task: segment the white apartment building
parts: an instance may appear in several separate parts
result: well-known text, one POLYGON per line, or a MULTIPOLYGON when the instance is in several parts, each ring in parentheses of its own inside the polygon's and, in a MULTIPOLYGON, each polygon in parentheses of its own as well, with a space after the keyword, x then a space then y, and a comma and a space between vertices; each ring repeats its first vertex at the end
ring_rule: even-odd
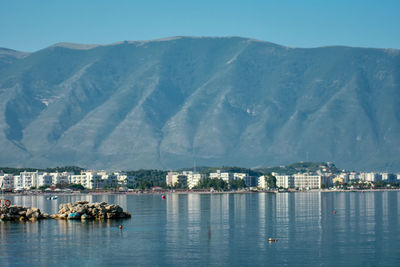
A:
POLYGON ((72 175, 68 178, 70 178, 69 183, 72 184, 80 184, 86 188, 90 188, 87 186, 89 186, 88 179, 86 175, 82 174, 78 175, 72 175))
POLYGON ((267 188, 267 184, 265 180, 265 177, 264 176, 260 176, 259 178, 258 176, 258 187, 261 189, 265 189, 267 188))
POLYGON ((68 184, 70 180, 70 176, 74 175, 74 173, 70 172, 66 172, 58 173, 60 172, 56 172, 54 173, 50 173, 50 174, 52 177, 52 185, 54 186, 60 184, 68 184))
POLYGON ((395 174, 391 173, 381 173, 380 176, 381 174, 381 179, 386 182, 396 182, 397 178, 397 176, 395 174))
POLYGON ((200 182, 205 176, 205 175, 198 173, 193 172, 191 171, 183 172, 183 174, 187 176, 187 185, 189 189, 191 189, 198 185, 200 182))
POLYGON ((14 189, 14 175, 12 174, 8 174, 0 173, 0 181, 1 189, 6 190, 10 190, 14 189))
POLYGON ((191 189, 198 185, 200 182, 205 176, 202 174, 196 172, 190 171, 185 171, 181 172, 169 172, 166 176, 166 184, 169 186, 174 186, 178 183, 180 183, 184 186, 186 186, 190 189, 191 189))
POLYGON ((323 176, 319 175, 313 175, 306 173, 298 173, 300 174, 295 174, 293 175, 294 181, 294 187, 297 188, 317 189, 318 189, 322 188, 323 180, 323 176))
POLYGON ((177 172, 168 172, 168 174, 166 176, 166 182, 167 186, 173 186, 177 184, 178 183, 178 179, 179 173, 177 172))
POLYGON ((381 181, 382 179, 381 175, 377 173, 371 172, 361 172, 359 175, 359 177, 361 181, 374 182, 381 181))
POLYGON ((229 172, 221 172, 221 170, 216 170, 218 171, 214 173, 210 173, 209 177, 212 179, 221 179, 225 181, 227 183, 234 179, 234 174, 229 172))
POLYGON ((117 182, 119 186, 134 186, 135 184, 135 178, 134 176, 130 176, 128 175, 124 172, 114 172, 114 174, 117 178, 117 182))
POLYGON ((293 188, 295 187, 294 178, 293 176, 287 175, 281 175, 273 174, 276 178, 276 183, 277 187, 289 188, 293 188))
POLYGON ((50 174, 46 173, 40 173, 37 177, 37 182, 36 186, 37 188, 41 186, 51 186, 52 184, 53 177, 50 174))
POLYGON ((43 175, 43 173, 41 172, 35 171, 37 172, 27 172, 25 171, 20 173, 21 185, 21 187, 25 189, 29 189, 33 187, 37 188, 38 186, 38 179, 39 175, 43 175))

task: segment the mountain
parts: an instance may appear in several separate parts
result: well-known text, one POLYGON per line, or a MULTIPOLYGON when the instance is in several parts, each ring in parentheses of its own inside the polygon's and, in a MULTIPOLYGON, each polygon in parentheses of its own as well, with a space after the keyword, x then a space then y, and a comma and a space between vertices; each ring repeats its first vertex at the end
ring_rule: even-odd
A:
POLYGON ((247 167, 257 167, 286 164, 298 161, 331 161, 341 168, 367 170, 400 171, 400 50, 390 49, 355 48, 349 47, 291 48, 257 40, 235 37, 214 38, 175 37, 149 41, 129 41, 108 45, 85 45, 61 43, 30 54, 0 48, 0 166, 48 167, 70 165, 102 169, 177 168, 195 165, 205 166, 236 165, 247 167))

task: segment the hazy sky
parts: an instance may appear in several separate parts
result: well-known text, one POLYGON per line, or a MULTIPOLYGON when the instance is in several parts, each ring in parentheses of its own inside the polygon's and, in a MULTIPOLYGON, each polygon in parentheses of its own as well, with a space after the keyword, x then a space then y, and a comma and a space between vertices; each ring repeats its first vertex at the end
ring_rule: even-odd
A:
POLYGON ((274 1, 201 0, 197 1, 181 0, 112 1, 88 0, 75 1, 71 0, 0 0, 0 46, 25 51, 35 51, 59 42, 64 42, 106 44, 124 40, 146 40, 179 35, 190 36, 236 36, 249 37, 294 47, 311 47, 333 45, 342 45, 368 47, 400 48, 400 0, 278 0, 274 1))

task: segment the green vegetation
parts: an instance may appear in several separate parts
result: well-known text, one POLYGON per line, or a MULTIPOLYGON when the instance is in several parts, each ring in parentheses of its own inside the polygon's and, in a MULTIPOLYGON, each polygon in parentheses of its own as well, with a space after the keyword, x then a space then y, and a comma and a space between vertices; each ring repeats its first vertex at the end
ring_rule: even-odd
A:
POLYGON ((274 188, 278 187, 276 185, 276 177, 269 173, 270 174, 265 174, 264 177, 266 184, 268 188, 274 188))
POLYGON ((227 190, 228 188, 228 184, 224 181, 221 179, 213 178, 215 179, 208 178, 204 178, 206 179, 201 180, 198 186, 194 188, 199 189, 207 189, 212 188, 215 190, 227 190))
POLYGON ((73 190, 85 190, 84 186, 80 184, 69 184, 65 187, 73 190))
POLYGON ((245 188, 246 186, 244 180, 240 179, 241 180, 233 180, 229 182, 230 189, 236 190, 245 188))
POLYGON ((131 171, 127 171, 127 174, 135 176, 135 178, 136 188, 143 189, 141 190, 148 189, 149 189, 154 186, 159 186, 165 188, 166 188, 166 176, 168 172, 169 171, 159 170, 149 170, 139 169, 141 170, 131 171))
POLYGON ((286 166, 268 167, 255 169, 255 171, 265 174, 275 172, 279 174, 287 174, 289 175, 301 172, 302 173, 307 172, 314 173, 318 171, 325 172, 335 173, 339 173, 340 171, 333 163, 317 162, 297 162, 299 163, 294 163, 290 165, 286 166))

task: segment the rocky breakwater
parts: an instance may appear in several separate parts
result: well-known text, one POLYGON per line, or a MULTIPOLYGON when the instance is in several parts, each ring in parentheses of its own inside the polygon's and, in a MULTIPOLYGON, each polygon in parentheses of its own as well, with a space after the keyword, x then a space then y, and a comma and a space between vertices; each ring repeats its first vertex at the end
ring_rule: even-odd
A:
POLYGON ((130 218, 132 215, 128 212, 124 212, 122 208, 115 204, 107 204, 106 202, 96 203, 89 203, 86 201, 79 201, 75 203, 67 203, 59 205, 59 212, 50 216, 55 219, 82 220, 96 220, 113 219, 117 219, 130 218))
POLYGON ((5 221, 35 221, 43 219, 47 219, 51 217, 46 213, 42 213, 39 208, 29 207, 15 206, 11 206, 9 207, 0 207, 0 220, 5 221))

